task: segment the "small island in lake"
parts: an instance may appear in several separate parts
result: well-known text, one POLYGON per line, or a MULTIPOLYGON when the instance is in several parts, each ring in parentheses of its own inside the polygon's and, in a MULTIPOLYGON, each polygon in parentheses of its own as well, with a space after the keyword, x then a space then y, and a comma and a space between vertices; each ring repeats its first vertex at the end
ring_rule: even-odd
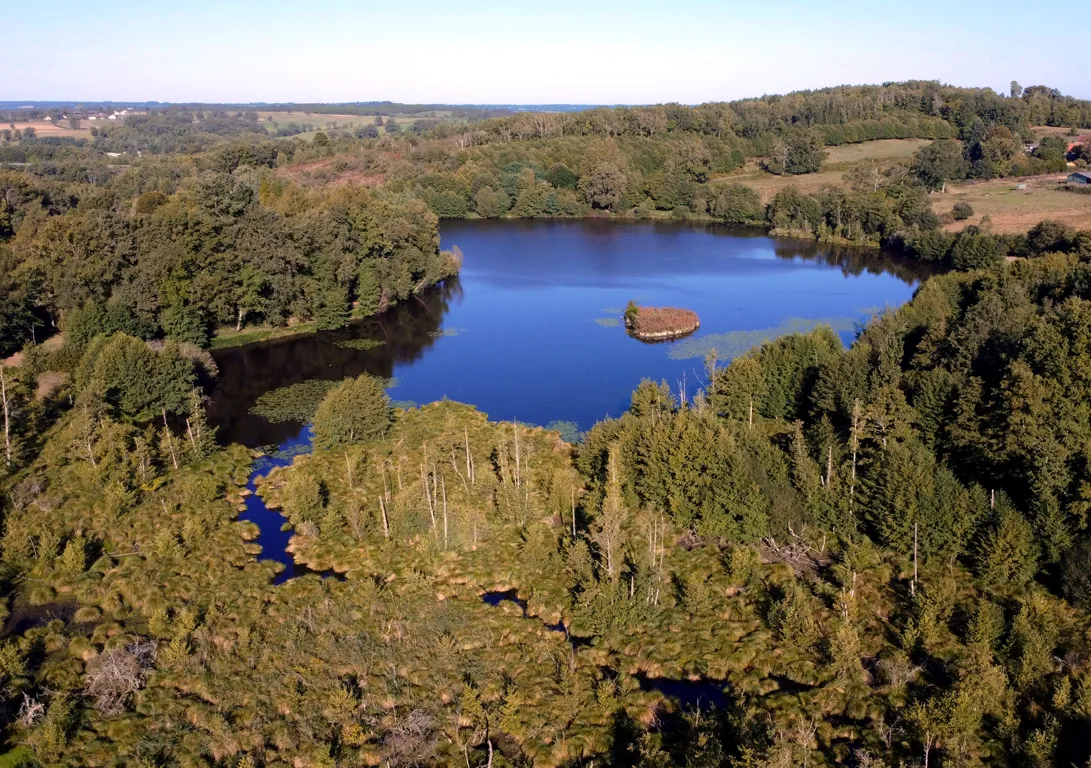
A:
POLYGON ((624 313, 625 325, 630 334, 639 339, 651 341, 678 338, 692 333, 699 328, 700 322, 697 313, 687 309, 668 307, 642 307, 630 301, 624 313))

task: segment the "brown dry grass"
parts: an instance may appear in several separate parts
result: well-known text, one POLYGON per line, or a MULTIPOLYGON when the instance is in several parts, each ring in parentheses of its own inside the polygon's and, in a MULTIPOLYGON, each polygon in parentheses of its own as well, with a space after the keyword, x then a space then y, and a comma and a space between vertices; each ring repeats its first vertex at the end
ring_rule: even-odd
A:
POLYGON ((947 192, 932 194, 932 208, 938 215, 949 214, 955 202, 967 202, 974 208, 974 215, 969 220, 949 223, 946 227, 949 231, 958 231, 970 224, 979 225, 986 215, 990 218, 992 230, 997 233, 1019 233, 1026 232, 1044 219, 1052 219, 1078 229, 1091 229, 1091 195, 1078 194, 1064 190, 1063 181, 1068 174, 1052 174, 1036 177, 1000 179, 961 185, 948 185, 947 192), (1024 191, 1015 188, 1021 183, 1028 185, 1024 191))
MULTIPOLYGON (((1058 135, 1064 137, 1068 137, 1070 133, 1070 127, 1038 126, 1033 126, 1030 130, 1039 138, 1049 135, 1058 135)), ((1091 128, 1079 129, 1079 133, 1082 134, 1091 132, 1091 128)))
POLYGON ((324 158, 319 160, 287 166, 277 170, 278 174, 293 181, 304 185, 320 182, 327 185, 336 186, 355 184, 367 187, 376 187, 382 184, 385 179, 384 175, 380 173, 372 173, 350 168, 339 171, 333 169, 337 158, 324 158))
POLYGON ((60 371, 45 371, 37 377, 37 385, 35 395, 36 399, 40 402, 47 400, 50 396, 60 389, 68 380, 68 374, 60 371))
POLYGON ((691 331, 699 325, 698 315, 691 310, 671 307, 639 307, 632 323, 631 330, 637 335, 655 335, 663 333, 683 333, 691 331))

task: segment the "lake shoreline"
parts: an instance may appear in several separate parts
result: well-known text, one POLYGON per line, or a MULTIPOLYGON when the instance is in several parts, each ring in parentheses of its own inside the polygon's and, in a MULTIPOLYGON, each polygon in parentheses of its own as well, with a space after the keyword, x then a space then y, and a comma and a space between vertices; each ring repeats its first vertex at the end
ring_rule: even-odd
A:
MULTIPOLYGON (((692 216, 682 219, 670 215, 639 217, 628 213, 618 214, 600 212, 593 215, 574 217, 555 216, 527 217, 504 216, 492 218, 485 218, 472 214, 462 218, 444 219, 440 222, 507 222, 516 223, 539 222, 569 222, 573 223, 610 222, 626 225, 634 224, 669 225, 697 228, 712 225, 758 237, 767 237, 776 241, 804 243, 810 245, 840 247, 880 254, 890 254, 881 245, 873 243, 859 243, 839 238, 820 239, 805 231, 773 228, 757 223, 742 225, 727 223, 709 216, 692 216)), ((254 347, 267 343, 320 333, 314 321, 306 321, 294 326, 280 327, 262 326, 236 331, 228 326, 228 336, 214 335, 209 349, 217 351, 254 347)), ((364 317, 352 317, 347 327, 378 318, 397 305, 392 305, 381 312, 364 317)), ((669 341, 673 336, 643 339, 650 341, 669 341)), ((892 254, 902 259, 907 258, 899 254, 892 254)), ((924 264, 911 259, 916 264, 924 264)), ((696 332, 696 327, 688 333, 696 332)))

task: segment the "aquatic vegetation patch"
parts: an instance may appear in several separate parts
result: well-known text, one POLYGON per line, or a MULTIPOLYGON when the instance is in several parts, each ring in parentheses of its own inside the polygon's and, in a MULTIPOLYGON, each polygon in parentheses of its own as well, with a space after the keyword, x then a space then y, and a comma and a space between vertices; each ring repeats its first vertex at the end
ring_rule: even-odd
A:
POLYGON ((312 447, 309 442, 294 443, 285 448, 281 449, 274 446, 272 450, 264 451, 270 460, 274 461, 291 459, 297 456, 311 454, 312 447))
POLYGON ((720 334, 708 334, 684 340, 672 346, 668 351, 669 358, 677 359, 703 358, 710 352, 714 351, 718 360, 726 362, 744 354, 752 348, 761 344, 791 333, 806 333, 822 325, 830 326, 837 333, 852 331, 860 320, 854 316, 806 319, 802 318, 789 318, 779 325, 761 329, 733 331, 720 334))
MULTIPOLYGON (((324 380, 313 379, 271 390, 261 395, 249 410, 251 414, 262 416, 272 423, 295 422, 307 423, 313 417, 319 403, 332 389, 341 384, 340 380, 324 380)), ((383 378, 383 389, 390 389, 399 386, 399 380, 395 377, 383 378)))
POLYGON ((397 409, 408 410, 419 407, 419 403, 413 400, 405 399, 407 400, 392 400, 390 404, 392 408, 397 409))
POLYGON ((619 327, 621 324, 621 319, 614 317, 606 317, 602 318, 595 318, 593 322, 603 327, 619 327))
POLYGON ((367 351, 384 345, 385 341, 376 339, 364 338, 358 339, 347 339, 336 342, 336 346, 347 349, 351 349, 361 351, 367 351))
POLYGON ((319 403, 327 393, 341 382, 335 381, 312 379, 272 390, 261 395, 249 410, 251 414, 259 415, 274 423, 289 422, 307 422, 312 418, 319 403))
POLYGON ((435 331, 429 332, 428 336, 432 338, 454 337, 466 332, 466 329, 458 328, 446 328, 435 331))

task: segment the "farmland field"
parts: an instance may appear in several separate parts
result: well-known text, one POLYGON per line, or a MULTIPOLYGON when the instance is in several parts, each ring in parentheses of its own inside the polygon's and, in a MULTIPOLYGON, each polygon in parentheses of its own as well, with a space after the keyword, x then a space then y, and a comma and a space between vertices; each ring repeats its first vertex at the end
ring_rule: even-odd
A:
POLYGON ((781 189, 793 186, 804 192, 814 192, 825 186, 839 186, 843 184, 843 176, 854 167, 867 162, 872 162, 885 166, 910 158, 918 149, 929 144, 931 140, 915 139, 889 139, 826 148, 828 155, 821 172, 796 176, 788 175, 778 176, 765 172, 755 163, 748 163, 743 171, 718 177, 717 181, 742 184, 757 190, 766 203, 781 189))
POLYGON ((1064 174, 1052 174, 1039 177, 999 179, 962 185, 948 185, 946 193, 932 195, 933 210, 938 214, 949 213, 955 202, 968 202, 974 210, 974 215, 969 220, 947 224, 947 230, 956 231, 969 224, 979 224, 984 216, 989 216, 993 231, 999 233, 1012 233, 1025 232, 1044 219, 1052 219, 1080 229, 1091 229, 1091 195, 1073 193, 1063 189, 1064 174), (1018 184, 1026 184, 1026 190, 1017 189, 1018 184))
MULTIPOLYGON (((309 125, 314 127, 313 131, 298 135, 304 139, 321 130, 328 130, 334 128, 353 130, 361 126, 373 125, 375 120, 374 115, 329 114, 298 111, 259 111, 258 115, 265 122, 267 130, 271 133, 292 123, 302 126, 309 125)), ((393 121, 404 129, 409 128, 417 119, 436 119, 443 120, 450 119, 450 112, 445 110, 437 110, 430 112, 412 115, 392 115, 383 117, 384 123, 393 121)))
POLYGON ((42 120, 38 121, 8 123, 0 125, 0 129, 6 128, 11 129, 14 124, 14 129, 22 131, 28 128, 33 128, 39 137, 55 137, 92 138, 87 121, 83 121, 80 129, 73 129, 69 127, 66 121, 60 125, 42 120))

